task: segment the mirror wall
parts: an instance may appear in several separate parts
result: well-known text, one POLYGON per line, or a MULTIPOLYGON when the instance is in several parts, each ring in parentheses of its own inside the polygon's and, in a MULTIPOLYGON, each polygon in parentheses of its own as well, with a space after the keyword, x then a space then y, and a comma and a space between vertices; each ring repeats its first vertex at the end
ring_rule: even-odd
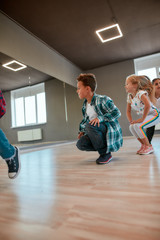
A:
POLYGON ((5 68, 2 65, 14 59, 2 53, 0 53, 0 87, 3 91, 6 100, 7 106, 7 112, 4 117, 0 121, 0 126, 12 144, 32 144, 34 143, 59 141, 76 140, 78 131, 79 123, 82 119, 81 110, 82 103, 79 99, 76 92, 76 88, 70 85, 41 72, 33 68, 28 66, 24 69, 20 71, 15 72, 5 68), (11 90, 18 89, 27 86, 31 86, 39 83, 44 81, 45 85, 46 101, 47 117, 47 121, 45 124, 25 126, 25 127, 12 128, 11 119, 11 90), (18 142, 18 132, 26 130, 31 130, 39 128, 42 132, 42 139, 37 140, 33 141, 18 142))

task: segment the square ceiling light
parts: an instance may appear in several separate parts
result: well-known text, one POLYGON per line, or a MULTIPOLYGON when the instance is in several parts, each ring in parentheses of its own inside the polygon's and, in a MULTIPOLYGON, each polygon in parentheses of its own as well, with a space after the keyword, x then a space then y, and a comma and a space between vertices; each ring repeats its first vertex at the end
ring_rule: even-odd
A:
POLYGON ((109 26, 105 28, 97 30, 96 33, 100 39, 103 43, 106 42, 113 40, 117 38, 119 38, 123 36, 123 35, 120 28, 118 24, 114 24, 114 25, 109 26))
POLYGON ((11 61, 7 63, 2 65, 4 67, 9 69, 13 71, 18 71, 23 69, 27 67, 27 66, 15 60, 11 61))

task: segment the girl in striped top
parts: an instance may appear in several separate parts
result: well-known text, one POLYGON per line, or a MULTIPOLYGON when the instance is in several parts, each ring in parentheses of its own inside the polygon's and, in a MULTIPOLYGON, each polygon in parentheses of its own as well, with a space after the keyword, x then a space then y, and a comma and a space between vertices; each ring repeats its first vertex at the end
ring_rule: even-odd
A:
POLYGON ((131 75, 127 77, 125 87, 128 94, 127 99, 127 112, 126 112, 128 120, 130 124, 129 128, 131 132, 137 139, 141 144, 140 148, 137 152, 137 154, 143 154, 141 155, 149 154, 153 152, 153 148, 151 144, 150 144, 146 135, 145 129, 152 126, 156 125, 160 120, 159 113, 157 109, 154 105, 155 105, 155 101, 152 83, 151 82, 149 78, 145 76, 141 76, 131 75), (137 120, 133 120, 132 117, 131 110, 132 110, 136 111, 137 115, 141 115, 140 116, 137 120))

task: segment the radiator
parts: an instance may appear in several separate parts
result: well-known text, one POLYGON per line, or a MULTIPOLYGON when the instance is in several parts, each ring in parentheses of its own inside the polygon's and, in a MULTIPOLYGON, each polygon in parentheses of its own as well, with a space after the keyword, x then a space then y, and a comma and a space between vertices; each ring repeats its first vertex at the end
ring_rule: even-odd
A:
POLYGON ((155 130, 160 130, 160 123, 159 123, 155 126, 155 130))
POLYGON ((38 129, 34 129, 28 130, 19 131, 17 132, 18 142, 29 141, 39 140, 42 139, 42 131, 39 127, 38 129))

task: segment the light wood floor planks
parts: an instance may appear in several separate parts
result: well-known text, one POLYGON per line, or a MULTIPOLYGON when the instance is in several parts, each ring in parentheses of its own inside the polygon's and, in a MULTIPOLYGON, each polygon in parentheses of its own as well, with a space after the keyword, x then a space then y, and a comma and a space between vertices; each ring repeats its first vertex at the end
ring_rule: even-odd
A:
POLYGON ((154 136, 153 145, 155 150, 154 154, 143 156, 135 154, 139 146, 138 142, 133 138, 125 138, 123 147, 117 152, 113 154, 113 160, 107 165, 96 165, 95 161, 98 156, 96 152, 81 152, 76 148, 75 143, 69 144, 64 144, 41 149, 21 151, 21 162, 22 166, 20 174, 16 180, 10 180, 7 175, 7 168, 5 163, 1 158, 0 163, 0 240, 160 240, 160 136, 154 136))

